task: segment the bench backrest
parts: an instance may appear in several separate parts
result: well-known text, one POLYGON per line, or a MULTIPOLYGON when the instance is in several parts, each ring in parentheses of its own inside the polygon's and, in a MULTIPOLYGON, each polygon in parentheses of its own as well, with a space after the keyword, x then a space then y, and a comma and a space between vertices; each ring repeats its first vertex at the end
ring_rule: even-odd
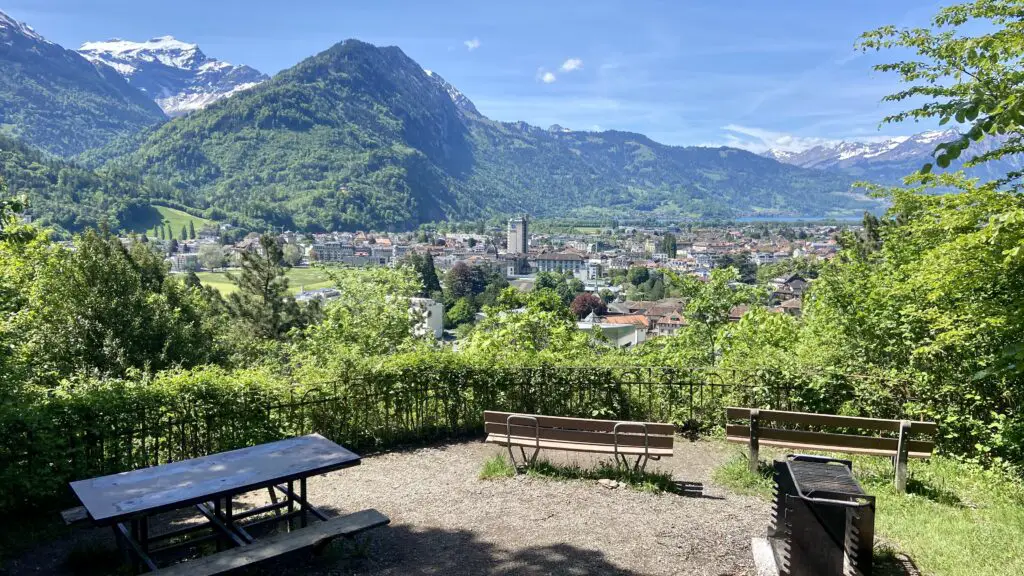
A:
MULTIPOLYGON (((899 433, 904 421, 810 413, 769 410, 757 410, 755 434, 758 439, 827 446, 839 449, 899 451, 899 438, 876 435, 869 436, 853 434, 846 434, 772 427, 770 423, 781 423, 807 426, 841 428, 899 433)), ((909 421, 908 435, 936 435, 938 428, 935 422, 909 421)), ((932 453, 935 443, 930 440, 908 440, 908 448, 911 453, 932 453)), ((730 437, 750 437, 752 427, 748 424, 726 424, 726 434, 730 437)), ((728 407, 726 411, 727 420, 750 420, 754 409, 748 408, 728 407)))
POLYGON ((672 424, 646 422, 635 422, 558 417, 552 416, 490 411, 484 411, 485 430, 488 434, 505 435, 510 433, 512 437, 538 438, 542 440, 595 444, 613 446, 617 443, 622 446, 648 446, 652 448, 672 448, 675 430, 672 424))

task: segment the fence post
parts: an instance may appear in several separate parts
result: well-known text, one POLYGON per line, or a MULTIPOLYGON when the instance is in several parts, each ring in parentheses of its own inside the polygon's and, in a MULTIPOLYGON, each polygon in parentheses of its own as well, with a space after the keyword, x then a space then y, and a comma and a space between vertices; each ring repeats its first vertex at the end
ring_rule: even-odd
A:
POLYGON ((755 408, 750 410, 749 443, 749 457, 748 466, 751 473, 758 473, 759 457, 759 409, 755 408))
POLYGON ((906 493, 907 472, 909 453, 909 447, 911 423, 907 420, 901 420, 897 452, 895 464, 895 485, 897 493, 906 493))

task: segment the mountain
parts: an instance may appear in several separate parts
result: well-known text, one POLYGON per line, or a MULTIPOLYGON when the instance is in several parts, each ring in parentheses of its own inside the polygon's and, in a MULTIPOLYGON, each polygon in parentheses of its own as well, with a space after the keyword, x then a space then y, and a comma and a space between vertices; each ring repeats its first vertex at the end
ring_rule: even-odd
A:
MULTIPOLYGON (((955 128, 947 130, 928 131, 910 136, 900 136, 876 142, 841 141, 817 146, 799 152, 768 150, 763 156, 785 163, 806 168, 838 171, 853 177, 883 184, 898 184, 904 176, 920 169, 926 163, 934 163, 933 152, 937 145, 960 137, 960 132, 955 128)), ((1008 158, 967 169, 968 175, 988 179, 994 179, 1003 176, 1008 172, 1021 169, 1024 165, 1021 158, 1008 158)), ((975 143, 956 161, 947 170, 963 169, 963 161, 992 149, 1002 141, 996 136, 975 143)), ((936 166, 932 170, 938 173, 941 169, 936 166)))
POLYGON ((85 42, 77 52, 91 61, 104 64, 117 70, 133 86, 141 90, 154 100, 167 115, 173 117, 201 109, 218 100, 255 86, 268 79, 266 75, 248 66, 232 64, 208 57, 197 45, 179 41, 170 35, 139 42, 116 39, 98 42, 85 42))
POLYGON ((102 146, 119 136, 133 133, 146 126, 163 121, 165 117, 160 108, 142 93, 131 86, 112 68, 90 62, 78 54, 46 40, 31 28, 0 11, 0 132, 16 136, 31 144, 58 155, 70 156, 91 148, 102 146))
POLYGON ((379 47, 349 39, 282 72, 262 84, 166 124, 94 156, 173 184, 177 200, 198 208, 214 207, 268 224, 303 230, 406 227, 443 218, 469 219, 498 213, 527 212, 535 215, 690 216, 730 216, 756 214, 824 215, 876 207, 876 202, 849 191, 849 177, 786 165, 742 150, 662 146, 641 135, 624 132, 551 131, 521 123, 494 122, 481 115, 469 100, 434 72, 428 73, 396 47, 379 47))
POLYGON ((460 91, 445 80, 438 74, 430 70, 424 70, 424 73, 429 77, 442 89, 447 93, 452 101, 459 110, 465 113, 480 116, 480 114, 473 103, 460 91))

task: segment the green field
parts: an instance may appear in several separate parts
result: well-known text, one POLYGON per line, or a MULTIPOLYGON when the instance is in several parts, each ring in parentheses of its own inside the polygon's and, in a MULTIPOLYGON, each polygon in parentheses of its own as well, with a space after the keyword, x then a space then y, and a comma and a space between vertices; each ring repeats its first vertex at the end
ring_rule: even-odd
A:
POLYGON ((173 232, 173 237, 180 240, 182 227, 188 228, 188 223, 192 222, 197 233, 206 225, 216 225, 216 222, 200 217, 194 216, 180 210, 163 206, 150 206, 142 216, 138 217, 133 221, 124 223, 125 228, 136 233, 145 233, 151 237, 155 237, 155 227, 161 224, 167 224, 173 232))
MULTIPOLYGON (((309 290, 330 287, 334 284, 322 268, 293 268, 287 271, 286 275, 289 280, 289 288, 292 293, 298 293, 300 289, 309 290)), ((197 274, 203 284, 217 289, 222 295, 226 295, 237 290, 236 285, 229 280, 226 272, 199 272, 197 274)))

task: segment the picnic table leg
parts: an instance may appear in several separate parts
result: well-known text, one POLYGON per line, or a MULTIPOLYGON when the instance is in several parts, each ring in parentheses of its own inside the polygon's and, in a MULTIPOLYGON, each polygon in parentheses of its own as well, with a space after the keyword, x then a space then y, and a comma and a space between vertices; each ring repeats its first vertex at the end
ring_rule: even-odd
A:
MULTIPOLYGON (((219 517, 221 514, 221 500, 218 498, 213 501, 214 515, 219 517)), ((223 542, 222 538, 219 534, 215 539, 216 546, 216 550, 219 552, 223 550, 223 542)))
POLYGON ((291 479, 288 482, 288 514, 286 522, 287 526, 286 531, 291 533, 292 525, 292 516, 294 512, 294 483, 291 479))
POLYGON ((300 496, 302 500, 300 503, 301 517, 301 527, 307 527, 308 523, 308 509, 307 486, 307 481, 305 477, 300 479, 300 496))

